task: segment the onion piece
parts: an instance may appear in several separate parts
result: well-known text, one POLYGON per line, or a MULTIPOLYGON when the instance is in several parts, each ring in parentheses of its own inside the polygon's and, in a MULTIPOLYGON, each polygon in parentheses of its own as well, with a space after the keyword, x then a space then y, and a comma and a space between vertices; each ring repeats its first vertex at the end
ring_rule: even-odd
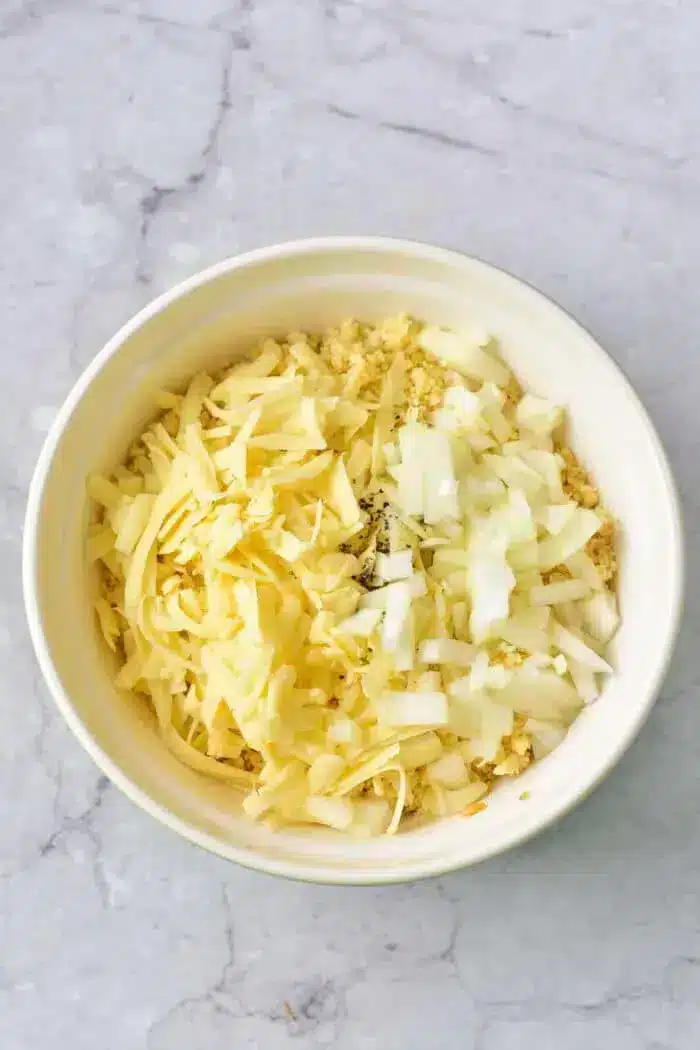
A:
POLYGON ((555 749, 564 739, 567 733, 566 728, 533 718, 529 718, 526 722, 524 729, 531 736, 534 759, 539 760, 545 757, 555 749))
POLYGON ((510 377, 510 372, 504 364, 484 349, 490 343, 490 337, 485 334, 457 333, 434 326, 425 326, 416 340, 421 347, 464 374, 484 381, 493 382, 501 386, 506 386, 510 377))
POLYGON ((351 833, 359 838, 375 837, 386 833, 392 815, 390 805, 385 799, 379 798, 362 799, 354 800, 354 812, 353 821, 350 829, 351 833))
POLYGON ((338 624, 333 629, 334 632, 360 637, 369 637, 376 629, 382 617, 382 610, 366 608, 358 611, 338 624))
POLYGON ((472 605, 470 620, 470 631, 475 642, 482 642, 487 638, 493 625, 508 616, 510 594, 516 583, 515 575, 505 559, 504 555, 500 557, 495 553, 474 554, 467 575, 467 583, 472 605))
POLYGON ((532 626, 518 618, 511 618, 498 625, 495 632, 506 641, 517 648, 532 652, 539 651, 543 652, 547 650, 549 645, 549 638, 546 630, 536 626, 532 626))
POLYGON ((426 774, 430 780, 445 787, 454 788, 461 786, 469 780, 469 774, 463 756, 454 751, 444 755, 427 766, 426 774))
POLYGON ((550 534, 556 534, 560 532, 569 521, 575 512, 578 505, 573 500, 562 504, 551 504, 543 508, 538 516, 538 520, 550 534))
POLYGON ((339 778, 346 766, 345 762, 340 755, 329 753, 321 753, 313 762, 309 768, 307 775, 309 786, 309 790, 312 795, 321 795, 339 778))
POLYGON ((574 577, 579 578, 586 582, 592 590, 602 590, 604 587, 604 583, 593 561, 588 554, 584 550, 580 550, 568 559, 565 564, 574 577))
POLYGON ((305 803, 305 809, 308 816, 314 821, 342 831, 348 829, 353 822, 354 808, 352 801, 346 798, 318 796, 307 796, 305 803))
POLYGON ((593 703, 598 697, 600 692, 596 677, 595 671, 590 667, 570 657, 567 662, 568 664, 568 669, 578 693, 586 705, 593 703))
POLYGON ((578 508, 564 526, 559 533, 540 542, 540 568, 547 571, 564 562, 583 547, 588 541, 601 528, 601 520, 594 511, 578 508))
POLYGON ((465 642, 447 638, 425 639, 420 645, 418 652, 418 657, 421 662, 429 664, 451 664, 458 667, 470 667, 476 653, 475 647, 465 642))
POLYGON ((504 704, 516 711, 539 719, 567 725, 572 722, 582 705, 575 689, 568 681, 550 670, 543 670, 525 674, 521 669, 502 690, 492 693, 493 702, 504 704))
POLYGON ((375 560, 375 575, 378 581, 383 584, 405 579, 411 576, 413 572, 413 553, 410 548, 387 554, 377 553, 375 560))
POLYGON ((391 726, 413 726, 424 725, 435 726, 446 725, 449 720, 447 697, 443 692, 405 691, 403 692, 387 692, 377 703, 377 712, 380 723, 391 726))
POLYGON ((611 673, 613 668, 596 652, 591 648, 575 633, 559 623, 555 623, 552 632, 553 643, 563 652, 584 666, 591 668, 594 672, 611 673))
POLYGON ((539 435, 548 435, 562 420, 562 409, 543 398, 526 393, 521 399, 515 409, 515 421, 519 427, 539 435))
POLYGON ((425 577, 422 573, 415 573, 410 579, 395 582, 369 592, 363 596, 360 602, 361 608, 386 610, 389 600, 395 600, 392 596, 398 592, 403 593, 407 590, 412 599, 424 596, 427 592, 425 577))
POLYGON ((609 590, 602 590, 581 604, 581 608, 584 625, 594 639, 602 644, 607 644, 617 631, 620 621, 615 597, 609 590))
POLYGON ((443 747, 440 739, 436 732, 428 731, 401 743, 399 753, 399 762, 405 769, 410 770, 434 762, 442 755, 443 747))
POLYGON ((579 600, 590 594, 590 588, 587 583, 580 579, 566 579, 539 586, 535 586, 530 589, 529 594, 532 601, 535 605, 554 605, 562 602, 579 600))
POLYGON ((432 418, 433 423, 437 428, 453 433, 458 433, 468 431, 478 427, 482 408, 481 399, 462 385, 447 388, 445 392, 441 408, 435 411, 432 418))

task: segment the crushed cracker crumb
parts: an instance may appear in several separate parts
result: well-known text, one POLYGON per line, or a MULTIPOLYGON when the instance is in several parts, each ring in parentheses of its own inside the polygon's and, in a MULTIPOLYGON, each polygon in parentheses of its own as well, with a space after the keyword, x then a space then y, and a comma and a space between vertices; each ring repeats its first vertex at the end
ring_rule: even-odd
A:
POLYGON ((562 486, 566 494, 581 506, 586 508, 593 509, 599 505, 599 494, 597 489, 593 484, 588 473, 580 463, 573 451, 568 446, 564 446, 558 450, 564 461, 562 472, 562 486))

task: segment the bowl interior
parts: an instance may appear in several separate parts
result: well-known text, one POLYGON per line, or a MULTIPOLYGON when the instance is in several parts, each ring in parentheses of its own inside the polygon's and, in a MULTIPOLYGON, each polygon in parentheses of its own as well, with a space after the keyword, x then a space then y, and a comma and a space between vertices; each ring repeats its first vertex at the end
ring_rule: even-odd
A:
POLYGON ((333 881, 373 881, 406 878, 446 870, 487 856, 523 838, 567 809, 601 777, 624 749, 647 713, 672 644, 679 602, 680 544, 675 498, 664 456, 643 410, 621 374, 582 329, 538 293, 483 263, 426 247, 381 241, 339 242, 304 243, 223 264, 156 303, 110 342, 79 382, 49 438, 35 478, 28 517, 27 591, 30 620, 43 668, 70 724, 96 760, 135 800, 191 838, 234 859, 275 872, 333 881), (223 365, 247 349, 255 337, 298 329, 320 329, 349 316, 375 321, 401 310, 447 326, 480 325, 499 339, 503 353, 525 385, 570 409, 574 446, 597 479, 607 505, 621 522, 622 566, 620 593, 623 621, 612 655, 617 670, 597 704, 583 713, 564 742, 551 756, 496 792, 486 811, 474 819, 454 818, 388 839, 356 844, 330 832, 274 832, 239 817, 237 800, 230 788, 210 782, 180 765, 157 740, 150 713, 142 701, 114 690, 109 655, 95 627, 89 598, 94 584, 84 564, 84 537, 89 514, 85 492, 85 476, 117 463, 140 425, 151 416, 154 390, 183 383, 198 369, 223 365))

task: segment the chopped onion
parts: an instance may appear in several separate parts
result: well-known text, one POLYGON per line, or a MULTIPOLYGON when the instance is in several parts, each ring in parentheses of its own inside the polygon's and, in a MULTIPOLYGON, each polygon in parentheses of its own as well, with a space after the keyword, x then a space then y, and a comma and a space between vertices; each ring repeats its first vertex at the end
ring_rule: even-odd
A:
POLYGON ((512 569, 517 573, 521 573, 534 570, 539 566, 539 548, 537 542, 533 541, 529 541, 512 547, 508 553, 508 562, 512 569))
POLYGON ((547 571, 564 562, 583 547, 594 534, 599 531, 601 524, 600 518, 592 511, 578 507, 569 520, 557 534, 546 539, 540 543, 540 568, 547 571))
POLYGON ((584 624, 592 637, 602 644, 607 644, 617 631, 619 624, 619 616, 615 596, 606 589, 597 593, 582 603, 581 608, 584 624))
POLYGON ((561 460, 557 455, 551 452, 539 449, 531 449, 522 451, 522 459, 536 470, 546 483, 550 498, 555 503, 562 503, 566 499, 561 482, 561 460))
POLYGON ((338 633, 362 637, 369 637, 377 627, 382 617, 382 612, 378 609, 365 608, 359 610, 355 613, 338 624, 334 629, 338 633))
POLYGON ((538 516, 538 520, 547 530, 551 534, 555 534, 559 533, 572 517, 578 505, 572 500, 562 504, 552 504, 543 508, 538 516))
POLYGON ((482 642, 487 638, 493 625, 507 617, 509 610, 509 596, 516 582, 515 574, 507 563, 504 554, 501 558, 495 553, 474 553, 467 575, 468 587, 472 604, 470 619, 470 631, 475 642, 482 642))
POLYGON ((580 709, 581 703, 573 686, 553 671, 544 670, 533 673, 524 673, 522 668, 503 689, 492 694, 493 702, 502 703, 520 713, 544 720, 562 723, 568 726, 580 709))
POLYGON ((362 597, 360 605, 364 608, 386 610, 389 600, 396 601, 395 594, 408 592, 411 599, 422 597, 427 591, 425 576, 421 573, 415 573, 410 579, 395 582, 369 592, 362 597))
POLYGON ((426 671, 419 674, 416 679, 415 686, 418 691, 437 692, 442 691, 442 682, 440 672, 436 671, 426 671))
POLYGON ((433 424, 440 429, 456 433, 467 431, 472 429, 478 425, 482 407, 480 398, 462 385, 447 388, 445 392, 442 407, 433 414, 433 424))
POLYGON ((503 481, 510 487, 521 489, 535 497, 543 487, 543 479, 539 472, 519 457, 510 455, 506 456, 495 454, 485 454, 482 461, 503 481))
POLYGON ((397 484, 399 504, 406 514, 422 516, 427 524, 436 524, 442 520, 459 517, 458 490, 448 435, 441 431, 413 421, 400 428, 398 436, 402 464, 391 469, 397 484))
POLYGON ((570 657, 567 662, 569 671, 577 691, 585 704, 592 704, 598 697, 600 692, 596 678, 596 673, 592 668, 570 657))
POLYGON ((549 645, 549 638, 546 630, 536 626, 532 626, 520 619, 515 617, 502 622, 498 627, 498 633, 504 640, 517 648, 532 652, 539 651, 546 651, 549 645))
POLYGON ((380 583, 388 583, 405 579, 411 576, 413 572, 413 554, 411 549, 406 549, 389 554, 377 553, 375 561, 375 575, 380 583))
POLYGON ((504 386, 508 383, 510 374, 505 365, 483 348, 489 344, 490 338, 485 334, 460 334, 442 329, 436 326, 425 326, 418 337, 418 343, 424 349, 433 354, 465 375, 504 386))
POLYGON ((441 757, 427 767, 427 774, 430 780, 445 787, 454 788, 461 786, 470 778, 463 756, 456 752, 451 752, 441 757))
POLYGON ((563 727, 529 717, 524 727, 526 732, 530 734, 532 741, 533 753, 536 760, 543 758, 556 748, 566 736, 567 730, 563 727))
POLYGON ((328 739, 331 744, 359 745, 362 738, 361 730, 355 721, 347 718, 336 718, 328 727, 327 735, 328 739))
POLYGON ((595 672, 612 673, 612 668, 602 657, 591 648, 575 633, 560 624, 555 622, 552 633, 553 643, 568 656, 572 657, 582 665, 590 668, 595 672))
POLYGON ((539 586, 532 587, 529 592, 532 602, 537 605, 554 605, 562 602, 579 600, 590 594, 590 587, 581 579, 567 579, 539 586))
POLYGON ((584 550, 580 550, 569 558, 565 563, 567 568, 570 570, 574 577, 579 578, 586 582, 592 590, 602 590, 605 585, 593 561, 584 550))
POLYGON ((342 773, 345 768, 345 761, 338 755, 330 753, 322 753, 312 763, 307 774, 311 795, 323 794, 342 773))
POLYGON ((354 813, 353 803, 347 798, 316 796, 307 796, 305 803, 306 814, 314 821, 342 831, 350 827, 353 821, 354 813))
POLYGON ((413 667, 413 643, 411 598, 411 590, 405 580, 392 585, 386 601, 385 614, 381 634, 381 644, 384 651, 392 653, 399 654, 401 666, 396 669, 409 670, 413 667))
POLYGON ((475 647, 465 642, 447 638, 424 639, 419 648, 418 655, 420 662, 431 664, 451 664, 458 667, 469 667, 473 660, 476 653, 475 647))
POLYGON ((528 430, 540 435, 550 434, 553 429, 560 423, 562 416, 562 410, 545 399, 526 393, 521 399, 516 407, 515 418, 518 427, 528 430))
POLYGON ((385 799, 379 798, 359 799, 354 802, 354 812, 353 821, 350 829, 352 834, 360 838, 375 837, 385 833, 391 819, 391 807, 385 799))
POLYGON ((438 726, 447 724, 449 720, 447 698, 443 692, 406 691, 385 693, 377 705, 378 718, 381 724, 395 726, 432 725, 438 726))

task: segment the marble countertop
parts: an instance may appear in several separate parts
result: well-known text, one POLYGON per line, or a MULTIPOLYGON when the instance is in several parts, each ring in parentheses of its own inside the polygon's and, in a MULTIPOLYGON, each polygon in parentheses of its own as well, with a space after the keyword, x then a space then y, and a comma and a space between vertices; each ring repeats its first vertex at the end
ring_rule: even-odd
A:
POLYGON ((356 1050, 695 1050, 700 1043, 700 742, 697 537, 700 526, 700 455, 697 287, 700 264, 700 68, 696 59, 700 14, 694 0, 500 0, 111 0, 2 0, 0 7, 0 307, 4 401, 0 425, 0 533, 4 570, 0 594, 0 800, 0 1046, 5 1050, 234 1050, 333 1047, 356 1050), (641 738, 608 781, 560 826, 507 856, 449 878, 401 888, 346 890, 288 884, 239 870, 186 844, 136 809, 100 776, 62 723, 40 679, 24 626, 20 588, 20 531, 27 484, 43 435, 71 383, 114 329, 155 293, 218 257, 284 238, 330 232, 379 232, 453 245, 500 264, 543 288, 591 328, 627 371, 660 427, 686 500, 690 580, 685 631, 663 694, 641 738))

